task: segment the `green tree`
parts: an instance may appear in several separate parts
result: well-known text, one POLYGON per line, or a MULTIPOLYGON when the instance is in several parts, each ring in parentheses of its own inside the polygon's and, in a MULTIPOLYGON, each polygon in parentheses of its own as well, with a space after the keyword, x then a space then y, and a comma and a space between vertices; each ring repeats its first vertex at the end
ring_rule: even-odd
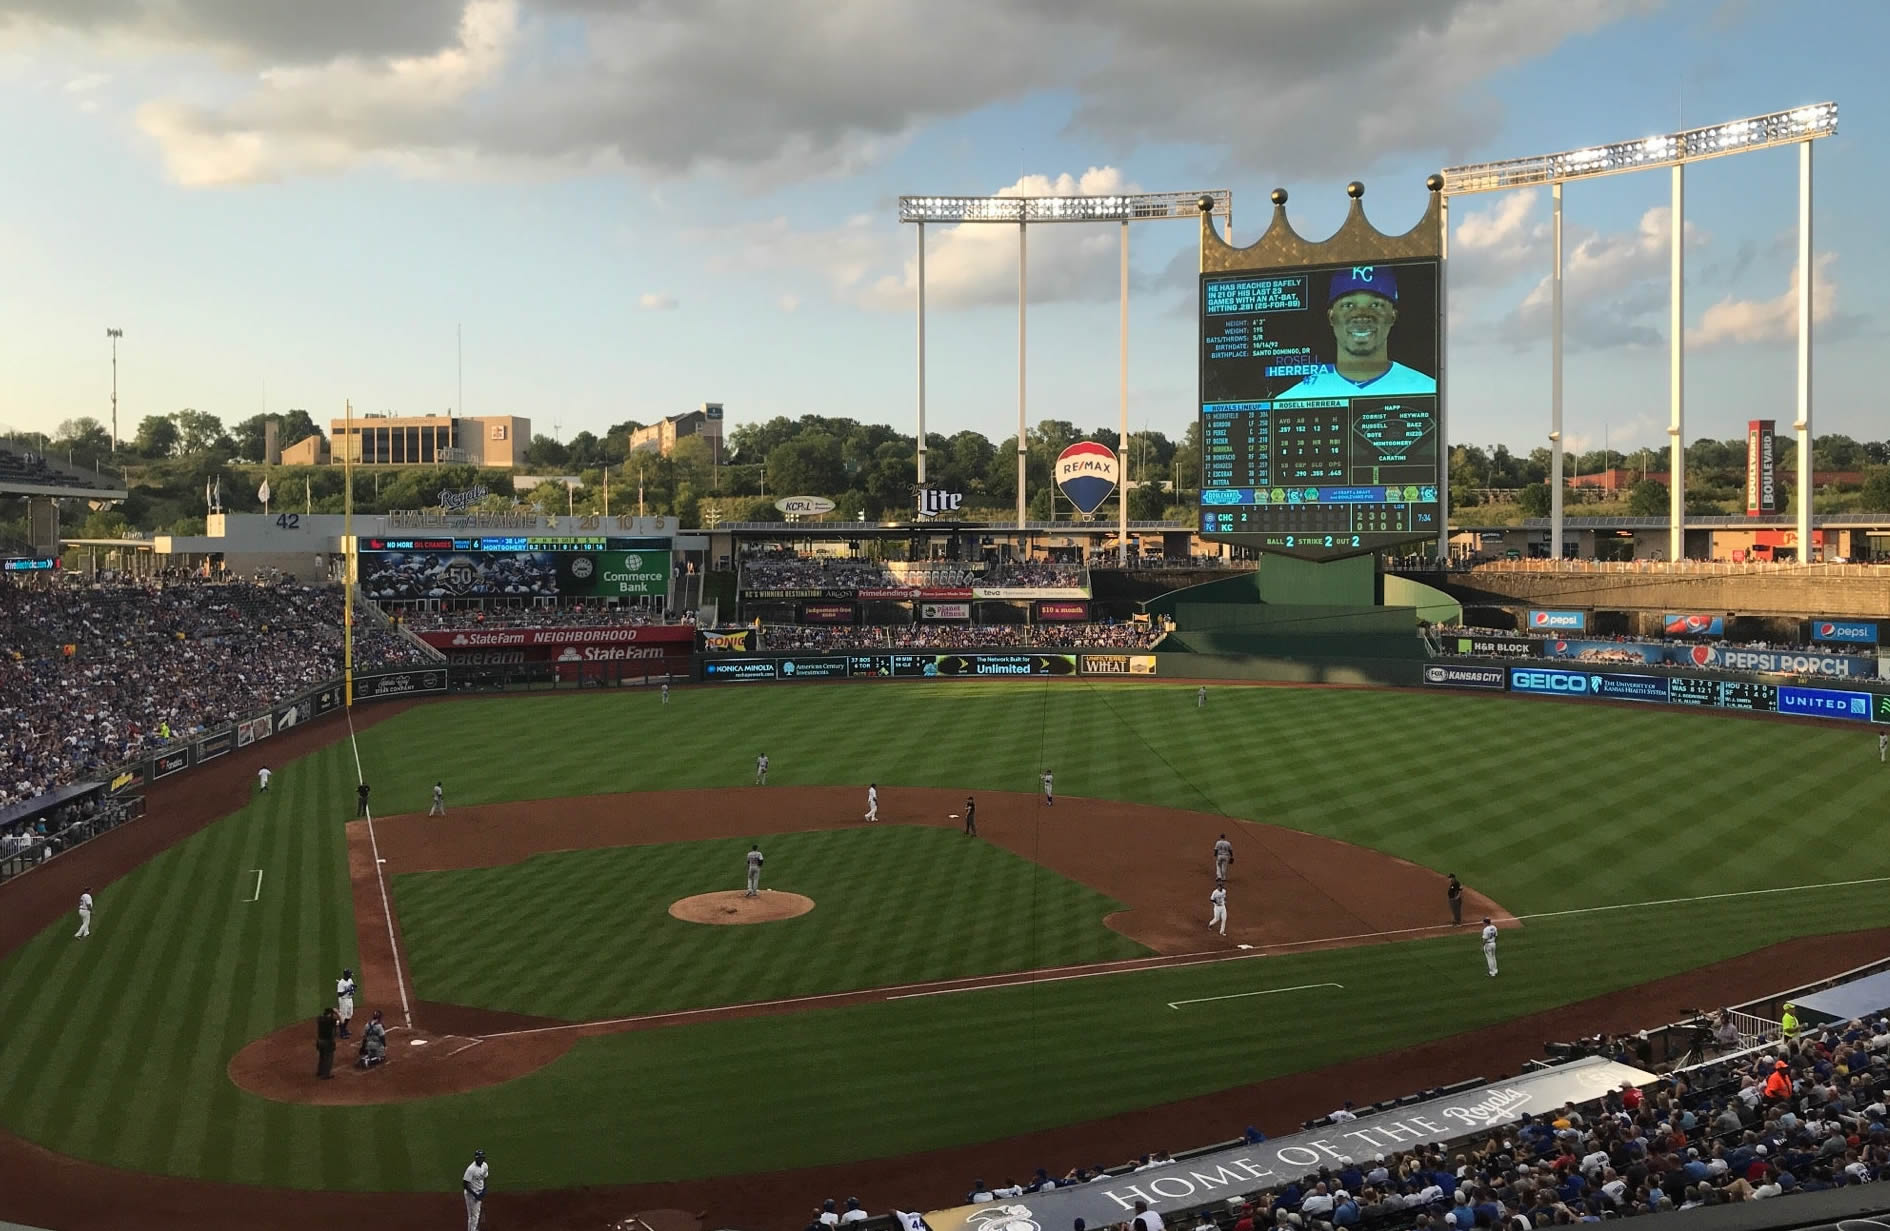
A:
POLYGON ((677 482, 689 485, 699 492, 710 491, 711 463, 711 448, 707 439, 701 436, 687 436, 677 440, 668 459, 674 468, 677 482))
POLYGON ((821 495, 843 491, 847 485, 841 442, 833 436, 824 434, 806 434, 775 447, 767 456, 767 475, 770 488, 781 495, 821 495))
POLYGON ((107 458, 111 452, 112 441, 109 431, 94 418, 88 416, 60 422, 47 451, 55 455, 69 455, 80 465, 92 465, 107 458))
POLYGON ((230 451, 230 441, 219 418, 215 415, 185 407, 171 416, 176 425, 179 436, 177 450, 179 454, 191 456, 230 451))
POLYGON ((557 471, 562 469, 569 461, 569 452, 563 444, 550 436, 536 433, 526 451, 525 458, 528 465, 539 471, 557 471))
POLYGON ((1532 518, 1542 518, 1550 515, 1552 504, 1552 494, 1546 483, 1532 483, 1522 488, 1518 498, 1519 504, 1525 517, 1532 518))
POLYGON ((175 421, 168 415, 147 415, 140 423, 130 447, 143 457, 155 460, 171 456, 176 452, 180 437, 175 421))
POLYGON ((91 512, 79 530, 78 537, 86 539, 112 539, 124 537, 129 527, 127 517, 116 509, 102 509, 91 512))
POLYGON ((1129 518, 1133 521, 1154 521, 1162 519, 1169 497, 1157 480, 1139 482, 1127 492, 1129 518))
POLYGON ((1668 514, 1670 505, 1669 490, 1665 484, 1651 480, 1643 480, 1634 484, 1629 493, 1629 513, 1634 516, 1650 517, 1668 514))
POLYGON ((1864 511, 1890 513, 1890 469, 1879 469, 1870 474, 1863 485, 1860 500, 1860 508, 1864 511))

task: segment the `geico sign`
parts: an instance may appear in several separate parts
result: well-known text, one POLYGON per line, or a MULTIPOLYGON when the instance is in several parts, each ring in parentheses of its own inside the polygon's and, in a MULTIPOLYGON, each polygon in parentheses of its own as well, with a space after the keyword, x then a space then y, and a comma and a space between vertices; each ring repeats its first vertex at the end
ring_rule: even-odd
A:
POLYGON ((1586 694, 1589 690, 1589 675, 1549 671, 1517 671, 1512 672, 1511 678, 1512 688, 1525 691, 1586 694))

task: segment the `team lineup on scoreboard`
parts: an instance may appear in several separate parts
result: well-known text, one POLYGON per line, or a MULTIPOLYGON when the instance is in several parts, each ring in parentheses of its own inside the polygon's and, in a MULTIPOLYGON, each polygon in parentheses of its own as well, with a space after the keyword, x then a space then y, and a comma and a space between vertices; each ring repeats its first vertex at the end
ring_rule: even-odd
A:
POLYGON ((1440 527, 1443 462, 1437 389, 1438 342, 1436 261, 1373 265, 1338 265, 1274 272, 1203 275, 1201 333, 1201 533, 1302 555, 1334 555, 1434 537, 1440 527))

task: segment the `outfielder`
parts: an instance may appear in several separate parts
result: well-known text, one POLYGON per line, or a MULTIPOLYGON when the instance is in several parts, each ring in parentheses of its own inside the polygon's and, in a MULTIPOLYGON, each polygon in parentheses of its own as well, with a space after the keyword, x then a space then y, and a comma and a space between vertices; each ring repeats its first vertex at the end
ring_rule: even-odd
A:
POLYGON ((93 896, 88 888, 81 893, 78 904, 79 928, 74 938, 84 938, 89 936, 91 919, 93 908, 93 896))
POLYGON ((666 682, 661 685, 661 704, 665 706, 669 703, 670 685, 666 682))
POLYGON ((349 1023, 354 1013, 354 1000, 357 988, 351 969, 343 969, 336 985, 336 1013, 339 1023, 339 1035, 343 1038, 349 1037, 349 1023))
POLYGON ((758 756, 756 766, 755 786, 766 786, 769 761, 765 753, 758 756))
POLYGON ((867 811, 863 817, 867 822, 878 822, 878 801, 876 784, 869 784, 867 799, 867 811))
POLYGON ((1197 692, 1197 710, 1204 708, 1206 697, 1206 690, 1205 686, 1200 686, 1197 692))
POLYGON ((1047 769, 1041 773, 1041 785, 1046 805, 1054 805, 1053 776, 1051 770, 1047 769))
POLYGON ((1210 929, 1218 928, 1220 935, 1225 936, 1227 919, 1226 904, 1226 891, 1223 883, 1217 881, 1216 886, 1210 895, 1212 913, 1208 925, 1210 929))
POLYGON ((266 766, 259 768, 258 773, 259 791, 265 793, 269 790, 269 783, 272 775, 270 770, 266 766))
POLYGON ((747 888, 745 896, 749 898, 758 897, 760 878, 764 857, 755 843, 747 855, 747 888))
POLYGON ((1234 859, 1233 848, 1224 832, 1213 846, 1213 854, 1215 869, 1215 878, 1217 882, 1223 882, 1227 879, 1228 871, 1234 859))
POLYGON ((445 816, 443 797, 443 783, 436 781, 433 791, 431 805, 428 816, 445 816))
POLYGON ((1497 977, 1498 967, 1496 955, 1497 929, 1490 917, 1484 917, 1481 936, 1483 953, 1485 957, 1489 977, 1497 977))
POLYGON ((462 1186, 466 1209, 468 1231, 477 1231, 480 1224, 483 1200, 487 1185, 488 1167, 483 1150, 474 1150, 472 1163, 467 1167, 463 1175, 462 1186))

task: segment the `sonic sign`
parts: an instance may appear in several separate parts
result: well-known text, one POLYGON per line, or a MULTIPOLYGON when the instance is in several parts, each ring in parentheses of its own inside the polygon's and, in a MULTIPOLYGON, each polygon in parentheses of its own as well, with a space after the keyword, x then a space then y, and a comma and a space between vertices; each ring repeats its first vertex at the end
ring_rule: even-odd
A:
POLYGON ((1057 457, 1054 468, 1056 487, 1084 517, 1092 516, 1118 487, 1120 475, 1118 458, 1112 450, 1099 442, 1083 441, 1066 447, 1057 457))

